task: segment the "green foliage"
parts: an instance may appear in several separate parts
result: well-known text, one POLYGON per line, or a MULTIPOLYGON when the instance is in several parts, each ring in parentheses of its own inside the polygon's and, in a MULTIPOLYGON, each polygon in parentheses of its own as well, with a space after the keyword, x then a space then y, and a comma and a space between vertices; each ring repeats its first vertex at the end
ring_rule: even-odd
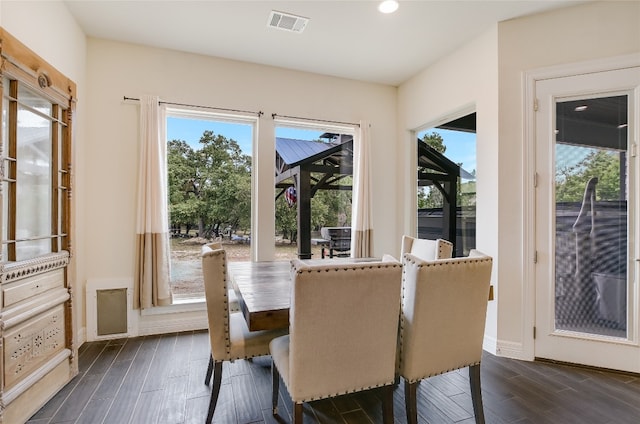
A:
POLYGON ((615 151, 589 149, 591 150, 582 160, 575 164, 562 166, 556 170, 556 202, 581 202, 583 197, 586 184, 589 179, 593 177, 598 177, 598 182, 596 190, 596 196, 597 200, 616 200, 620 199, 620 166, 619 153, 615 151))
POLYGON ((282 234, 284 238, 288 238, 291 242, 296 239, 297 227, 297 209, 295 204, 291 206, 286 202, 284 195, 281 195, 276 201, 275 222, 277 232, 278 231, 282 234))
MULTIPOLYGON (((351 190, 318 190, 311 200, 311 226, 316 231, 325 226, 349 226, 351 218, 351 190)), ((296 239, 295 234, 297 230, 297 210, 296 205, 289 207, 283 195, 276 200, 276 230, 286 238, 292 240, 296 239)), ((341 183, 343 185, 352 185, 352 177, 344 177, 341 183)))
MULTIPOLYGON (((419 209, 426 208, 442 208, 444 204, 444 199, 442 194, 434 185, 428 188, 421 186, 418 190, 417 204, 419 209)), ((471 206, 475 205, 476 181, 469 181, 462 184, 459 179, 457 190, 457 206, 471 206)), ((436 132, 432 132, 424 135, 422 141, 443 155, 446 150, 442 136, 436 132)), ((472 175, 475 175, 475 170, 473 170, 472 175)))
POLYGON ((241 228, 250 228, 251 170, 251 157, 243 154, 237 142, 220 135, 216 135, 211 131, 205 131, 199 141, 200 149, 194 149, 182 140, 169 140, 167 154, 170 214, 171 228, 183 226, 198 226, 198 235, 208 237, 213 233, 230 226, 234 229, 241 228))
POLYGON ((442 137, 439 133, 435 132, 430 132, 432 133, 427 133, 423 136, 422 141, 428 145, 433 148, 438 152, 442 154, 446 151, 446 146, 444 145, 444 141, 442 137))

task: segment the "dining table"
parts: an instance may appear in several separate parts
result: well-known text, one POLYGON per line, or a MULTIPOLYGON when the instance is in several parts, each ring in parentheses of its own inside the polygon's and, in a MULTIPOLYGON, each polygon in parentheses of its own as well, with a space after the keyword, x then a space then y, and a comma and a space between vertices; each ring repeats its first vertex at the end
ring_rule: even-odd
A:
POLYGON ((238 299, 238 304, 250 331, 269 330, 273 329, 288 328, 289 322, 289 314, 291 279, 290 274, 291 265, 289 261, 269 261, 265 262, 228 262, 229 278, 238 299))
MULTIPOLYGON (((229 279, 238 299, 238 304, 250 331, 255 331, 288 328, 289 324, 289 312, 291 289, 291 261, 279 261, 247 262, 228 262, 228 273, 229 279)), ((319 264, 359 262, 380 260, 375 258, 334 258, 330 259, 312 259, 302 261, 311 264, 319 264)))

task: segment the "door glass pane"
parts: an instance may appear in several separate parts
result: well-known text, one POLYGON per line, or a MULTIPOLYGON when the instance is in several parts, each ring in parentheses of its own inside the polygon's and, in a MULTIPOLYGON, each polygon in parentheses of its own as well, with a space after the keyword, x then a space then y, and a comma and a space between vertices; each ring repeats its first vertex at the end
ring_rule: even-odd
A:
POLYGON ((555 276, 555 317, 556 329, 599 335, 625 338, 627 327, 628 197, 627 134, 627 95, 556 102, 555 184, 556 215, 555 276))
MULTIPOLYGON (((2 158, 1 156, 3 171, 3 177, 1 189, 3 194, 2 199, 2 230, 0 239, 3 240, 7 239, 8 231, 8 216, 9 204, 7 195, 9 188, 9 183, 5 180, 9 167, 7 157, 9 153, 8 150, 8 113, 9 103, 7 98, 3 96, 2 103, 1 131, 2 137, 2 158)), ((2 252, 0 260, 4 262, 8 259, 8 247, 6 243, 2 243, 2 252)), ((3 79, 3 87, 9 87, 9 82, 7 79, 3 79)))
MULTIPOLYGON (((17 147, 16 222, 16 238, 19 242, 16 246, 16 260, 26 259, 50 252, 51 247, 49 238, 31 242, 20 242, 20 240, 47 237, 51 234, 51 121, 23 107, 18 108, 17 147)), ((33 106, 45 113, 50 113, 50 105, 38 105, 33 106)))

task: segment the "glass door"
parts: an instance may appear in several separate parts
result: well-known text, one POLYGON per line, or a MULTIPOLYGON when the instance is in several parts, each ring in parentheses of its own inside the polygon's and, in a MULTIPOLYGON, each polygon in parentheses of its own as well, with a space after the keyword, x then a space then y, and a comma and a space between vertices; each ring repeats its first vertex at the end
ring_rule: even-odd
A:
POLYGON ((636 147, 631 136, 637 114, 633 112, 640 75, 637 68, 547 80, 536 84, 539 108, 536 118, 536 173, 537 177, 536 208, 536 332, 535 349, 537 357, 636 372, 640 371, 640 353, 636 328, 637 316, 634 299, 637 298, 634 244, 630 243, 637 228, 637 203, 636 147))

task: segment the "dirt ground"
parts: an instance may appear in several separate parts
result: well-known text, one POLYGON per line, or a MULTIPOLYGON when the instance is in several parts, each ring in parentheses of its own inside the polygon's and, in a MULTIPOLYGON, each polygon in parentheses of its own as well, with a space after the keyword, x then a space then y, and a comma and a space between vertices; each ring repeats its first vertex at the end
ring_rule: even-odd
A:
MULTIPOLYGON (((201 246, 211 241, 200 238, 192 238, 190 239, 171 239, 171 253, 172 267, 171 272, 172 290, 175 298, 201 297, 204 290, 200 258, 201 246)), ((227 241, 223 241, 223 245, 226 251, 228 261, 250 261, 250 245, 246 244, 227 241)), ((287 240, 276 243, 276 260, 289 260, 297 257, 297 244, 291 244, 287 240)), ((313 258, 321 258, 321 246, 312 246, 312 252, 313 258)))

